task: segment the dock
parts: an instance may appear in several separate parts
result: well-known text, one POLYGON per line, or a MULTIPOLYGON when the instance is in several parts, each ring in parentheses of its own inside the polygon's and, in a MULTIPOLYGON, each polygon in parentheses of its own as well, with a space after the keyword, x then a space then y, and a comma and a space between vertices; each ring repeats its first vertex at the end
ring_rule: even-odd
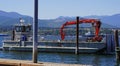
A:
POLYGON ((24 60, 20 60, 6 59, 0 59, 0 66, 92 66, 92 65, 78 64, 70 64, 58 63, 44 62, 33 63, 32 61, 24 60))

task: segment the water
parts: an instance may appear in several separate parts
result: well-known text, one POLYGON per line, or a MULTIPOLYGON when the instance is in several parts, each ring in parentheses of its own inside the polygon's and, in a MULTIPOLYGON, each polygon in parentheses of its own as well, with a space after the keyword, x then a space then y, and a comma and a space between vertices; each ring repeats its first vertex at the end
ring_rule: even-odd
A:
MULTIPOLYGON (((42 53, 38 53, 38 60, 42 62, 50 62, 63 63, 78 64, 87 64, 85 65, 89 64, 87 65, 98 66, 114 66, 116 64, 115 55, 106 55, 98 54, 100 55, 94 54, 81 54, 77 55, 73 54, 57 53, 50 53, 40 52, 42 53)), ((6 51, 0 51, 0 58, 11 59, 27 60, 32 60, 32 52, 20 52, 6 51)), ((1 41, 3 40, 3 36, 0 36, 0 46, 2 46, 2 42, 1 41)))

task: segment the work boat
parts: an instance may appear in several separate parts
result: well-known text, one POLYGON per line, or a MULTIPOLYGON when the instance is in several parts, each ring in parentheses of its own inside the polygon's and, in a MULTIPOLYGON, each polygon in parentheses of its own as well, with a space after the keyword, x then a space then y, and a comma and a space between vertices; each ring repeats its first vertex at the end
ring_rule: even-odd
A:
POLYGON ((14 25, 14 27, 12 31, 12 35, 11 36, 6 38, 3 42, 3 47, 7 46, 11 47, 12 46, 25 46, 25 42, 32 41, 32 33, 31 35, 32 25, 30 24, 25 24, 23 19, 20 18, 20 24, 18 24, 14 25))
MULTIPOLYGON (((15 25, 14 24, 14 29, 12 30, 12 34, 10 38, 11 39, 5 39, 3 42, 3 50, 8 51, 32 51, 33 44, 32 39, 32 25, 30 24, 25 24, 23 19, 20 19, 20 23, 15 25)), ((74 53, 76 48, 76 41, 66 40, 68 41, 62 40, 44 40, 44 38, 40 39, 38 39, 38 51, 45 52, 57 52, 70 53, 74 53)), ((103 51, 106 47, 106 42, 84 42, 80 41, 78 47, 79 47, 78 49, 79 51, 77 52, 84 53, 94 53, 103 51)))

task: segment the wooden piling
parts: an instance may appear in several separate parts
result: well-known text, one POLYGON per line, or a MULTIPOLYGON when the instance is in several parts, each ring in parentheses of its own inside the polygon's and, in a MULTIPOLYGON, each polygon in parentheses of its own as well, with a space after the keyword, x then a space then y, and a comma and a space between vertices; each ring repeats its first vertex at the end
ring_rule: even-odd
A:
POLYGON ((119 61, 120 61, 120 54, 119 43, 118 30, 115 30, 114 32, 115 44, 116 56, 116 60, 119 61))
POLYGON ((77 21, 76 28, 76 47, 75 54, 78 54, 79 52, 79 17, 77 17, 76 20, 77 21))

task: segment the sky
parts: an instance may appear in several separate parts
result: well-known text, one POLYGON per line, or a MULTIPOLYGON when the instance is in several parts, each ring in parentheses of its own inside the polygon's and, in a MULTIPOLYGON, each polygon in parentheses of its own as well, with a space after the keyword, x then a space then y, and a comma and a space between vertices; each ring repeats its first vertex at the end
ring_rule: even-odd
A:
MULTIPOLYGON (((39 19, 52 19, 56 18, 60 16, 70 16, 68 17, 77 16, 83 16, 96 15, 100 16, 105 15, 109 15, 120 14, 120 0, 39 0, 39 13, 38 15, 39 19)), ((33 17, 34 13, 34 0, 0 0, 0 10, 8 12, 17 12, 24 15, 28 15, 33 17)))

